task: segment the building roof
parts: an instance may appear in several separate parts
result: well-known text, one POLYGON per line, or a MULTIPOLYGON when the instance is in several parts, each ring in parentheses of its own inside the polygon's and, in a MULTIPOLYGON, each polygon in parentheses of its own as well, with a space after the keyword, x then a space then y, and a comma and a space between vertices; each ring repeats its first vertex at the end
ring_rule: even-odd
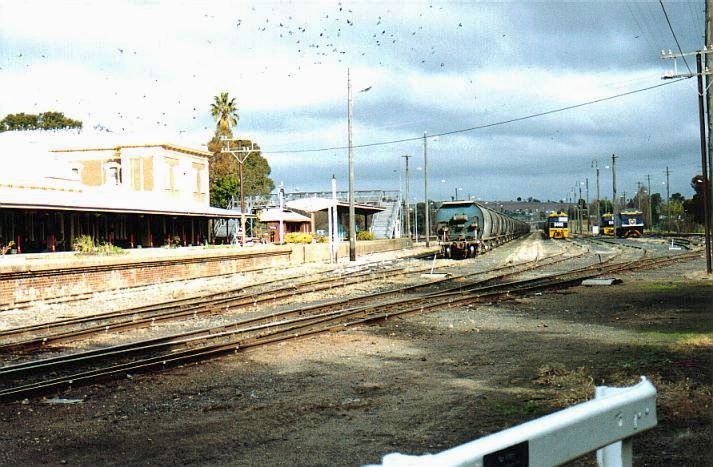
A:
POLYGON ((213 156, 213 153, 206 151, 165 143, 161 143, 157 144, 125 144, 108 147, 76 148, 56 149, 52 149, 48 152, 56 153, 73 152, 106 151, 117 151, 123 148, 146 148, 159 147, 187 154, 209 157, 213 156))
POLYGON ((281 221, 286 222, 311 222, 310 218, 291 211, 278 208, 270 208, 262 211, 258 216, 259 222, 277 222, 281 221))
POLYGON ((87 189, 78 188, 72 189, 23 185, 0 184, 0 208, 100 212, 175 215, 223 218, 239 218, 240 214, 234 211, 207 206, 199 203, 193 203, 179 202, 155 196, 148 192, 137 192, 126 190, 115 190, 87 189))
MULTIPOLYGON (((339 207, 348 207, 349 203, 336 200, 329 198, 302 198, 300 199, 292 200, 287 202, 286 205, 289 208, 311 213, 325 210, 336 205, 339 207)), ((360 204, 355 204, 355 210, 365 213, 376 213, 384 210, 384 208, 370 205, 360 204)))

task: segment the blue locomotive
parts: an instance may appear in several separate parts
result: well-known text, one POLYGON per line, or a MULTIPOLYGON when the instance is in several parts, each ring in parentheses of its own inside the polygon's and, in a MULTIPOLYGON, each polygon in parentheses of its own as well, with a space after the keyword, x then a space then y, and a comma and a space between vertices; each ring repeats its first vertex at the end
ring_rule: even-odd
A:
POLYGON ((529 224, 515 219, 487 208, 473 201, 453 201, 451 202, 444 202, 436 212, 436 229, 443 256, 447 258, 464 258, 473 257, 482 252, 529 232, 530 228, 529 224))

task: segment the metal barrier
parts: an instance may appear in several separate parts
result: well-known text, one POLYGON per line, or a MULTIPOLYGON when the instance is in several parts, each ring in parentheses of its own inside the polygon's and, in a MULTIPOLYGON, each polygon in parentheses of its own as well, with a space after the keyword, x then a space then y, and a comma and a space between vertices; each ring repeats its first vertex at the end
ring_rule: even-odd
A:
POLYGON ((497 466, 554 466, 577 458, 598 449, 597 456, 600 467, 632 466, 632 436, 656 426, 656 388, 643 376, 639 384, 625 388, 597 387, 594 399, 436 454, 413 456, 394 453, 383 456, 381 465, 385 467, 420 466, 437 466, 441 467, 472 466, 484 467, 497 466))

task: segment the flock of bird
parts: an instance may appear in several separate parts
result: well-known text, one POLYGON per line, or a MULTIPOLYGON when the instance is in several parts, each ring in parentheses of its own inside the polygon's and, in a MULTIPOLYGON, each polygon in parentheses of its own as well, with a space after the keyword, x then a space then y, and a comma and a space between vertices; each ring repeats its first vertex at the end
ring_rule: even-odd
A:
MULTIPOLYGON (((325 3, 312 17, 301 13, 285 14, 273 4, 260 4, 234 18, 232 22, 233 31, 227 35, 239 44, 249 44, 249 48, 259 47, 258 42, 269 41, 286 48, 294 58, 290 63, 291 69, 273 69, 267 55, 263 68, 252 71, 264 74, 286 72, 286 78, 295 78, 305 65, 317 66, 328 63, 367 63, 371 66, 384 66, 386 56, 391 55, 414 57, 421 53, 418 64, 444 67, 448 61, 443 57, 439 58, 437 49, 424 30, 433 11, 444 10, 444 6, 405 4, 409 9, 422 8, 420 12, 410 12, 421 21, 400 22, 398 12, 392 11, 393 4, 386 4, 382 12, 373 12, 380 5, 373 3, 358 3, 348 7, 340 3, 335 5, 325 3), (411 30, 405 31, 405 24, 413 25, 411 30), (354 12, 358 8, 369 10, 354 12)), ((146 103, 145 109, 155 108, 154 102, 166 102, 165 95, 158 99, 153 99, 166 92, 162 81, 150 75, 145 77, 147 84, 138 93, 133 89, 129 91, 120 87, 110 92, 118 104, 132 101, 146 103)), ((140 115, 128 115, 126 110, 114 110, 112 119, 113 125, 97 123, 94 128, 103 131, 121 131, 141 122, 169 128, 166 112, 147 112, 140 115)), ((105 85, 114 80, 114 65, 133 67, 137 62, 130 60, 141 60, 142 50, 122 45, 113 48, 112 68, 100 67, 98 71, 104 75, 105 85)), ((192 121, 206 121, 208 103, 190 103, 190 120, 184 124, 192 127, 192 121)), ((226 25, 225 19, 231 12, 219 14, 204 13, 203 20, 220 28, 226 25)), ((222 42, 217 37, 224 37, 228 31, 217 29, 214 37, 205 39, 206 55, 212 55, 212 49, 222 42)), ((18 61, 25 60, 27 68, 38 60, 27 53, 17 53, 13 59, 15 68, 18 61)), ((186 105, 177 100, 168 107, 183 113, 186 109, 186 105)), ((201 77, 198 73, 192 73, 193 84, 200 85, 201 77)), ((81 106, 92 105, 89 99, 80 99, 75 103, 81 106)), ((41 60, 53 59, 51 50, 41 54, 41 60)), ((453 28, 463 28, 463 20, 452 20, 453 28)), ((240 61, 238 52, 235 61, 240 61)))

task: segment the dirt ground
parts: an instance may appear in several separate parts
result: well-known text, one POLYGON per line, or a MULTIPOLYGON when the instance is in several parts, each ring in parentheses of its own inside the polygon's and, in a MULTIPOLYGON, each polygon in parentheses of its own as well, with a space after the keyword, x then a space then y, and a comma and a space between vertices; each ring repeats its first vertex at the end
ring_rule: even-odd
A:
MULTIPOLYGON (((562 291, 535 294, 496 304, 483 304, 394 319, 383 323, 253 350, 152 375, 135 375, 124 380, 75 389, 62 394, 68 404, 34 400, 0 405, 0 465, 68 464, 73 465, 354 465, 377 462, 389 452, 417 453, 436 452, 593 397, 594 385, 632 385, 644 374, 658 387, 658 426, 634 439, 635 465, 712 465, 713 345, 713 281, 691 271, 702 271, 705 265, 699 260, 649 271, 621 274, 622 284, 609 287, 577 287, 562 291)), ((591 465, 593 455, 575 463, 591 465)))

